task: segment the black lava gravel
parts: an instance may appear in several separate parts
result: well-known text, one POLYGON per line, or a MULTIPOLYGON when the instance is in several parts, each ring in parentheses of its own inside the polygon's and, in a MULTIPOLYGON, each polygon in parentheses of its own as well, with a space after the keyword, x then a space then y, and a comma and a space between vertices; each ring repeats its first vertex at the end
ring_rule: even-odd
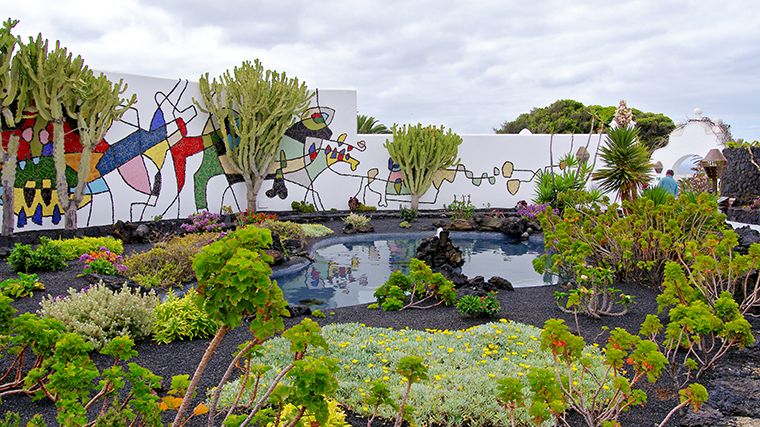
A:
MULTIPOLYGON (((454 330, 467 328, 485 321, 465 318, 459 315, 454 307, 438 307, 426 310, 408 310, 390 313, 367 309, 365 305, 325 310, 328 314, 325 319, 315 319, 321 324, 359 322, 369 326, 423 329, 429 328, 454 330)), ((521 288, 511 292, 503 291, 498 296, 501 303, 501 317, 541 327, 547 319, 555 317, 564 318, 571 329, 576 327, 572 316, 563 313, 557 308, 553 294, 559 289, 556 285, 543 287, 521 288)), ((139 355, 135 361, 163 377, 167 386, 171 376, 179 374, 192 374, 206 348, 208 340, 193 340, 161 345, 148 341, 138 342, 137 347, 139 355)), ((636 286, 621 285, 622 290, 637 297, 628 315, 599 320, 579 317, 581 332, 588 342, 595 341, 602 343, 607 339, 601 328, 623 327, 635 333, 647 314, 656 313, 656 291, 636 286)), ((664 379, 652 386, 645 386, 650 400, 644 408, 634 408, 621 419, 623 426, 656 426, 676 403, 677 399, 668 380, 664 379)), ((77 276, 83 266, 73 261, 65 271, 50 273, 40 273, 40 280, 45 284, 46 290, 33 296, 12 303, 19 312, 35 312, 39 307, 39 302, 45 294, 55 295, 64 294, 69 287, 80 288, 87 282, 77 276)), ((203 376, 200 386, 199 396, 205 395, 205 390, 217 384, 239 344, 247 340, 251 333, 243 326, 229 333, 223 341, 203 376)), ((32 402, 28 397, 8 397, 0 405, 0 415, 8 410, 20 412, 24 421, 36 413, 41 413, 51 425, 55 425, 55 408, 48 401, 32 402)), ((379 219, 372 221, 376 232, 403 231, 398 226, 399 219, 379 219)), ((422 218, 413 224, 412 231, 434 230, 431 218, 422 218)), ((3 262, 0 266, 0 280, 13 275, 7 264, 3 262)), ((352 414, 349 418, 354 426, 366 425, 366 421, 352 414)), ((334 221, 326 224, 340 234, 341 222, 334 221)), ((127 251, 145 250, 147 245, 135 246, 127 245, 127 251)), ((287 326, 297 323, 300 319, 294 318, 287 321, 287 326)), ((584 425, 578 417, 572 425, 584 425)), ((509 270, 505 269, 502 276, 509 279, 509 270)), ((192 425, 205 425, 204 419, 192 425)), ((108 362, 97 358, 100 365, 108 362)), ((172 419, 167 415, 166 422, 172 419)))

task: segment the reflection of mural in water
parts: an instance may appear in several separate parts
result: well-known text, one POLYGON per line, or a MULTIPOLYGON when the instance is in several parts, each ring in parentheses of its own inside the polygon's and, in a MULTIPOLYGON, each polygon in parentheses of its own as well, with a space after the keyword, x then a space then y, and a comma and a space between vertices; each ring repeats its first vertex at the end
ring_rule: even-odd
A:
MULTIPOLYGON (((282 277, 277 280, 289 301, 296 302, 308 299, 322 299, 330 306, 336 306, 366 303, 374 300, 373 294, 375 289, 386 281, 392 271, 397 270, 408 273, 408 263, 413 256, 421 238, 393 239, 364 242, 338 243, 318 249, 312 254, 315 262, 302 272, 291 276, 282 277)), ((533 270, 532 261, 543 252, 542 240, 538 239, 525 242, 508 240, 503 238, 463 239, 453 236, 454 244, 462 248, 466 258, 462 271, 469 276, 482 275, 487 279, 494 275, 509 279, 516 287, 533 286, 551 283, 551 279, 542 277, 533 270)))

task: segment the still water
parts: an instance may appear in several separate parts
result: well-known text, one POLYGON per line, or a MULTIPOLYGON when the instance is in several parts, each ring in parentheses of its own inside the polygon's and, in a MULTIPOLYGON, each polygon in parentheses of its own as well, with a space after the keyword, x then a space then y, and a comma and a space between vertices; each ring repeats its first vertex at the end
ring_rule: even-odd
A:
MULTIPOLYGON (((430 233, 405 233, 358 235, 329 238, 319 242, 312 247, 311 256, 315 262, 295 272, 291 271, 274 276, 289 302, 310 304, 314 308, 339 307, 374 302, 373 291, 385 282, 394 270, 408 271, 409 260, 414 257, 415 251, 421 240, 434 234, 430 233)), ((550 285, 552 280, 535 272, 531 262, 543 252, 543 241, 541 236, 532 237, 526 241, 513 240, 500 233, 454 233, 450 235, 454 244, 463 251, 465 262, 461 270, 468 277, 482 276, 487 280, 492 276, 499 276, 508 279, 515 288, 550 285)))

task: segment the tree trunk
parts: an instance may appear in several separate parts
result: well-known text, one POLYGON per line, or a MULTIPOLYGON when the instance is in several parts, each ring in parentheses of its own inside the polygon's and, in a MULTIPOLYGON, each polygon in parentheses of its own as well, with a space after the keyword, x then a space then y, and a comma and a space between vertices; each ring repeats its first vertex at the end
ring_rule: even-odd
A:
POLYGON ((1 177, 3 190, 2 227, 2 235, 9 236, 13 234, 15 228, 14 215, 14 185, 17 161, 17 154, 19 142, 19 135, 12 134, 9 140, 7 152, 3 153, 3 165, 1 177))
POLYGON ((65 230, 77 230, 77 219, 78 205, 80 204, 73 200, 70 200, 65 206, 65 230))
POLYGON ((254 176, 245 179, 247 194, 247 206, 248 210, 252 212, 256 212, 257 208, 257 196, 262 185, 264 179, 254 176))
POLYGON ((210 360, 213 356, 222 340, 229 330, 228 326, 222 326, 216 333, 206 350, 193 375, 191 382, 188 387, 180 407, 178 410, 171 427, 179 427, 183 425, 184 421, 184 415, 191 403, 193 394, 197 388, 200 379, 210 360))
POLYGON ((66 168, 65 155, 63 118, 53 120, 53 155, 56 174, 56 189, 58 197, 58 201, 59 205, 65 214, 65 221, 66 229, 70 229, 68 225, 72 222, 69 217, 70 213, 69 207, 69 187, 66 178, 66 168))
POLYGON ((419 207, 419 202, 420 196, 415 194, 412 194, 411 199, 411 210, 416 211, 418 211, 419 207))

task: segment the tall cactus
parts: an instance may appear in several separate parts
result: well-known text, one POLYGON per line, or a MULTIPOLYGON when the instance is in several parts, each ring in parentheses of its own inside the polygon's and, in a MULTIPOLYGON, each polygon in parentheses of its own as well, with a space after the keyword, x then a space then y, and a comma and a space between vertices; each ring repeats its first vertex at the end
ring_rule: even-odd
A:
POLYGON ((200 109, 211 114, 220 135, 224 141, 229 158, 243 176, 246 185, 248 209, 255 211, 257 195, 286 130, 293 125, 306 108, 313 94, 304 83, 295 78, 288 78, 284 72, 280 73, 265 69, 257 59, 254 63, 245 60, 240 66, 233 69, 232 73, 228 70, 218 78, 209 79, 208 73, 202 76, 199 81, 202 103, 194 100, 200 109))
MULTIPOLYGON (((8 18, 0 30, 0 133, 4 128, 11 129, 16 128, 23 117, 23 113, 27 104, 25 82, 20 76, 21 66, 13 54, 18 42, 17 38, 12 35, 12 30, 19 21, 8 18)), ((3 190, 2 229, 2 235, 12 235, 14 228, 14 186, 17 154, 19 143, 19 134, 12 133, 7 144, 7 149, 0 144, 0 178, 3 190)))
POLYGON ((446 130, 442 127, 418 125, 405 125, 400 128, 394 125, 392 128, 393 140, 387 139, 384 146, 395 163, 399 164, 405 183, 411 194, 411 208, 416 211, 419 206, 419 200, 430 187, 435 173, 441 169, 450 167, 459 163, 458 154, 458 147, 462 142, 462 138, 450 129, 446 130))
MULTIPOLYGON (((53 155, 56 172, 56 189, 59 201, 63 208, 69 205, 70 193, 65 174, 66 170, 64 138, 64 124, 68 111, 72 104, 68 101, 75 86, 82 84, 82 79, 88 69, 80 55, 75 58, 57 41, 54 49, 49 51, 49 40, 43 40, 41 34, 35 39, 30 38, 29 44, 24 44, 18 54, 24 69, 24 76, 29 82, 29 93, 34 105, 31 110, 53 124, 53 155)), ((72 212, 65 208, 65 226, 68 230, 75 226, 76 220, 72 218, 72 212)))
POLYGON ((61 201, 64 206, 67 229, 77 229, 77 212, 83 200, 85 185, 93 167, 92 162, 92 154, 97 144, 102 140, 114 121, 119 120, 126 111, 137 101, 134 94, 128 99, 122 99, 121 95, 126 91, 127 85, 121 80, 114 85, 102 72, 97 78, 91 70, 84 70, 80 78, 75 83, 71 91, 67 92, 64 102, 69 116, 77 121, 77 128, 82 149, 77 170, 77 183, 71 198, 65 203, 61 201))

